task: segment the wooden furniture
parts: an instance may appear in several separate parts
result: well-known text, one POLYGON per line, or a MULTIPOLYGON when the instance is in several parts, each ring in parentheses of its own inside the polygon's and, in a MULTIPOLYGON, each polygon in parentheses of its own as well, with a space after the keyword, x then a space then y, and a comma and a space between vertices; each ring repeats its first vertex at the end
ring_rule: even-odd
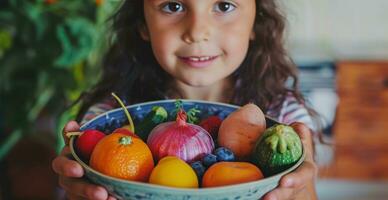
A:
POLYGON ((324 169, 320 169, 321 177, 342 178, 346 179, 367 180, 388 180, 388 61, 375 62, 358 61, 350 62, 337 62, 337 89, 339 97, 339 102, 333 131, 334 137, 334 160, 331 165, 324 169))

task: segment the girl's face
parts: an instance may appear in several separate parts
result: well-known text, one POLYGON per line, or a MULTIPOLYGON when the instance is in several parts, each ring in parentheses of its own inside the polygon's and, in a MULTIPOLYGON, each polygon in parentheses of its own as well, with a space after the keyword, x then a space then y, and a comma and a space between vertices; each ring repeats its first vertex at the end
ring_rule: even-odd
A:
POLYGON ((141 31, 143 39, 150 41, 155 57, 162 68, 170 74, 178 81, 187 85, 197 87, 209 86, 226 80, 240 65, 243 61, 247 53, 249 42, 253 37, 253 26, 255 18, 256 7, 255 0, 144 0, 144 9, 146 24, 146 30, 141 31))

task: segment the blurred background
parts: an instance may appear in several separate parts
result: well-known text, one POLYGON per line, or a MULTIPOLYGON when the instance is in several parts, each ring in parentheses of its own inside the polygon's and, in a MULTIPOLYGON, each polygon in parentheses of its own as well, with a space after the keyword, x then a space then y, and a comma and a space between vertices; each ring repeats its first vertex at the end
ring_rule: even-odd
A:
MULTIPOLYGON (((280 0, 279 2, 288 20, 286 43, 292 57, 299 67, 300 75, 300 86, 308 101, 321 115, 324 121, 324 137, 332 146, 317 144, 317 159, 320 169, 317 188, 320 199, 385 199, 388 195, 388 132, 388 27, 386 23, 388 0, 292 0, 280 0)), ((74 118, 78 106, 70 107, 79 94, 96 82, 101 58, 107 46, 107 19, 120 4, 120 0, 0 0, 0 200, 11 199, 36 200, 57 199, 61 194, 57 184, 57 178, 51 168, 51 162, 63 145, 60 134, 64 123, 74 118)))

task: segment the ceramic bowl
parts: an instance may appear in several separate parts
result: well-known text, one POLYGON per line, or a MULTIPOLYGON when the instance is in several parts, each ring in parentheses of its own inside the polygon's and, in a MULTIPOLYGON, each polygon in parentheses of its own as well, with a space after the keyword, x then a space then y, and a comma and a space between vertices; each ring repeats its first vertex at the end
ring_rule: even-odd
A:
MULTIPOLYGON (((188 189, 175 188, 139 182, 123 180, 105 175, 94 170, 81 160, 74 148, 75 137, 70 138, 70 146, 71 152, 76 161, 79 162, 84 169, 86 177, 93 183, 104 186, 108 190, 110 194, 120 199, 169 200, 238 200, 242 199, 247 200, 255 200, 259 199, 265 194, 277 186, 281 177, 296 169, 303 161, 305 156, 304 151, 300 160, 295 165, 284 171, 275 175, 257 181, 227 186, 210 188, 188 189)), ((191 108, 195 107, 200 110, 203 115, 217 115, 223 118, 240 107, 232 105, 205 101, 187 100, 183 100, 183 107, 186 111, 191 108)), ((115 122, 119 124, 126 121, 126 117, 122 108, 119 108, 102 114, 96 117, 82 126, 80 130, 95 129, 100 129, 110 123, 115 122)), ((163 100, 136 104, 127 107, 134 121, 141 120, 155 105, 162 106, 168 111, 175 109, 175 100, 163 100)), ((267 128, 278 123, 267 117, 266 118, 267 128)))

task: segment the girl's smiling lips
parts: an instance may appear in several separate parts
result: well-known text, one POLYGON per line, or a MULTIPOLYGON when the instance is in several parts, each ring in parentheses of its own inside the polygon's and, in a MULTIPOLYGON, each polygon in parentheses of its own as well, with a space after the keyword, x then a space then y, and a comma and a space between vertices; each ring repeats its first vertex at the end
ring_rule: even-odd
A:
POLYGON ((183 56, 178 56, 180 60, 192 67, 197 68, 203 68, 209 66, 213 61, 219 57, 219 56, 183 56))

